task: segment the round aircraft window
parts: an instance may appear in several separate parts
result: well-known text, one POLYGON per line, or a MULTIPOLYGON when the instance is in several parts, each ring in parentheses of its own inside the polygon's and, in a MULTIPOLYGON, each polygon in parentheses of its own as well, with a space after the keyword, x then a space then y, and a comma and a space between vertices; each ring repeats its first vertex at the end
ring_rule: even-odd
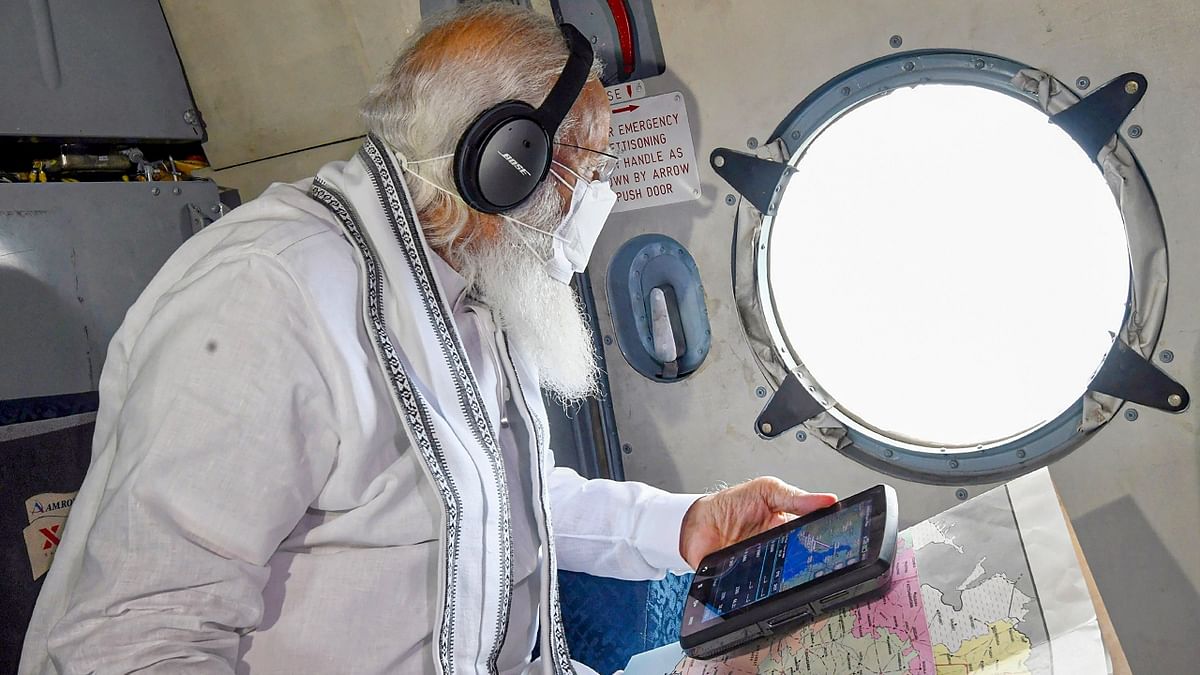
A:
POLYGON ((798 149, 765 242, 767 278, 777 326, 787 350, 833 405, 829 411, 856 430, 897 446, 937 452, 976 451, 1022 438, 1061 416, 1083 396, 1123 325, 1130 292, 1130 254, 1121 209, 1102 173, 1078 144, 1031 102, 982 86, 931 83, 896 89, 843 111, 798 149))

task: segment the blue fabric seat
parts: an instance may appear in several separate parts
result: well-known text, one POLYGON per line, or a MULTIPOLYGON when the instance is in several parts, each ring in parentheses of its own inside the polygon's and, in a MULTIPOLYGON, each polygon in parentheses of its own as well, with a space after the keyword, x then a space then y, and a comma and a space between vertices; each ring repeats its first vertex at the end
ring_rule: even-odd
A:
POLYGON ((678 641, 684 600, 692 578, 691 574, 679 576, 669 574, 662 580, 637 582, 609 579, 578 573, 563 571, 558 574, 565 631, 572 658, 591 667, 603 675, 607 675, 625 667, 630 657, 635 654, 678 641))

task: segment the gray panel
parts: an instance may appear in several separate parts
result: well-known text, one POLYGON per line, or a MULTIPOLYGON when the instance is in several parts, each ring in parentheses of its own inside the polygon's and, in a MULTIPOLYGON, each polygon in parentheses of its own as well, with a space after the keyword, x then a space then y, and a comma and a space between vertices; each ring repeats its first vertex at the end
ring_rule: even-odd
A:
POLYGON ((0 0, 0 95, 0 136, 71 138, 140 139, 200 141, 204 135, 159 3, 146 0, 106 0, 102 2, 69 2, 45 0, 0 0))
POLYGON ((665 61, 654 11, 650 0, 625 0, 625 7, 629 20, 632 25, 634 61, 632 71, 628 74, 619 71, 622 60, 618 27, 609 3, 604 0, 551 0, 555 18, 561 22, 573 24, 586 36, 590 37, 596 54, 604 66, 601 79, 606 86, 632 80, 648 78, 662 74, 665 69, 665 61))
POLYGON ((615 480, 624 480, 621 444, 617 432, 607 373, 607 363, 600 337, 599 321, 589 273, 585 271, 576 277, 572 285, 587 312, 593 339, 593 349, 600 371, 600 394, 581 403, 564 407, 542 392, 547 413, 556 465, 570 467, 585 478, 603 478, 615 480))
POLYGON ((0 184, 0 346, 0 400, 96 390, 109 341, 130 306, 173 251, 196 230, 192 220, 198 211, 210 215, 218 203, 216 184, 205 181, 171 183, 92 183, 0 184))

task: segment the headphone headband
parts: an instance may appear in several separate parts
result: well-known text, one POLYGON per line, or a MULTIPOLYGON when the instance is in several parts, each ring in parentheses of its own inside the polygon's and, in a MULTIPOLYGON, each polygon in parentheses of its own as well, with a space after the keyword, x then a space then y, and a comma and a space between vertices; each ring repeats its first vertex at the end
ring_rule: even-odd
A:
POLYGON ((552 141, 558 128, 579 96, 590 72, 594 57, 592 46, 585 36, 572 24, 561 24, 560 28, 566 41, 569 51, 568 58, 560 75, 540 107, 534 113, 535 118, 547 132, 552 141))

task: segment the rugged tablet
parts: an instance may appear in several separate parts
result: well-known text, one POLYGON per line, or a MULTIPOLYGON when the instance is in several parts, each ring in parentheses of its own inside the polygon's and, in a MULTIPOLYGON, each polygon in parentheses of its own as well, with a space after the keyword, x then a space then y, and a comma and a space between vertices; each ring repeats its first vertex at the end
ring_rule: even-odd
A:
POLYGON ((897 505, 895 492, 890 486, 880 485, 706 556, 696 572, 685 603, 680 642, 688 656, 705 659, 781 630, 790 630, 846 604, 864 600, 887 589, 897 542, 897 505))

